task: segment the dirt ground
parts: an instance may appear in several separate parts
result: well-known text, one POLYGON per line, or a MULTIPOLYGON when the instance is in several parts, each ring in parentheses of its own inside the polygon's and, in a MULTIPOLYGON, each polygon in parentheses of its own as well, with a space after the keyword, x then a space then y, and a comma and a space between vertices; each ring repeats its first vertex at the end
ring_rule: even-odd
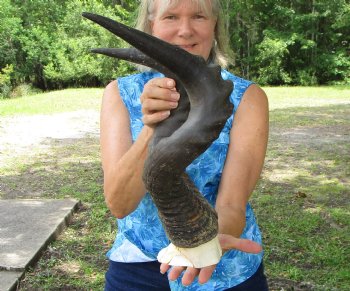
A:
POLYGON ((14 158, 23 155, 29 155, 34 148, 43 151, 48 148, 51 140, 63 140, 82 138, 87 136, 94 137, 98 137, 99 133, 99 112, 92 111, 78 111, 49 115, 19 116, 13 117, 2 117, 0 120, 0 167, 5 166, 6 161, 10 158, 14 158))
MULTIPOLYGON (((33 149, 37 149, 44 151, 50 147, 52 140, 68 141, 70 139, 76 139, 88 137, 95 138, 99 138, 99 112, 92 111, 79 111, 47 115, 22 116, 10 117, 1 117, 0 122, 0 169, 10 159, 23 155, 30 155, 33 149)), ((289 144, 306 144, 318 147, 327 144, 335 144, 339 143, 350 142, 350 126, 344 126, 328 127, 326 131, 324 127, 316 128, 295 128, 286 130, 272 127, 271 125, 270 132, 270 137, 277 137, 285 142, 289 144)))

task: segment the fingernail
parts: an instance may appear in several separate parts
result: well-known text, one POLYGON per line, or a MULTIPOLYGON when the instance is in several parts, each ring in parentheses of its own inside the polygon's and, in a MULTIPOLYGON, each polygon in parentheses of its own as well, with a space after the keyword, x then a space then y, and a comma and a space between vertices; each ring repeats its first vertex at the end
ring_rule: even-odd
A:
POLYGON ((164 117, 166 117, 170 115, 170 111, 166 111, 162 113, 164 117))
POLYGON ((169 103, 172 108, 176 108, 178 105, 178 103, 176 102, 171 102, 169 103))
POLYGON ((178 93, 171 93, 171 97, 174 101, 178 101, 180 97, 180 94, 178 93))

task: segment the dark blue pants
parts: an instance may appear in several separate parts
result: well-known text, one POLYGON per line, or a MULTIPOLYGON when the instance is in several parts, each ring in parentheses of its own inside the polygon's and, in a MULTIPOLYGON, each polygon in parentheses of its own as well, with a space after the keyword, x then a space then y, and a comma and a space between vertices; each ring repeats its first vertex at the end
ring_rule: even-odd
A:
MULTIPOLYGON (((110 265, 106 275, 105 291, 165 291, 170 290, 168 281, 167 274, 162 275, 160 272, 160 265, 157 261, 153 262, 137 263, 121 263, 110 261, 110 265)), ((261 264, 256 273, 246 281, 234 287, 226 290, 239 291, 267 291, 268 287, 266 278, 264 274, 263 264, 261 264)))

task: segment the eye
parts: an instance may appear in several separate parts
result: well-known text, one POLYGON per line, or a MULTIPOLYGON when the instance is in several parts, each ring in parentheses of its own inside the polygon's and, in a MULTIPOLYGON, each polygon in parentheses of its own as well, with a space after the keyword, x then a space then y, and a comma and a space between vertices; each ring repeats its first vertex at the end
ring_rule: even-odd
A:
POLYGON ((192 17, 195 19, 206 19, 206 16, 203 14, 197 14, 192 17))
POLYGON ((168 14, 170 15, 165 15, 163 18, 163 19, 168 20, 175 20, 176 18, 176 16, 174 15, 168 14))

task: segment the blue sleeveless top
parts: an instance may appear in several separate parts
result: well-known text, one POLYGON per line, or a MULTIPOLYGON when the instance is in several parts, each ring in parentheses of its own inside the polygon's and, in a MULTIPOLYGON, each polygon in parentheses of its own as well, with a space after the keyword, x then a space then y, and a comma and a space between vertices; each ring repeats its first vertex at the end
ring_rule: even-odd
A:
MULTIPOLYGON (((137 208, 125 218, 117 220, 118 232, 116 239, 111 249, 107 254, 110 260, 129 263, 136 262, 155 261, 159 251, 170 243, 163 229, 155 206, 149 193, 146 193, 137 208)), ((214 207, 230 140, 230 131, 235 113, 240 103, 242 97, 251 82, 237 77, 222 69, 222 78, 234 82, 234 89, 231 94, 230 99, 234 106, 233 112, 219 136, 205 152, 196 159, 187 167, 186 172, 199 190, 209 202, 214 207)), ((261 263, 263 254, 250 254, 233 250, 225 253, 218 264, 210 280, 205 285, 200 285, 196 279, 190 286, 184 287, 181 283, 181 278, 175 281, 169 281, 171 290, 190 290, 197 291, 224 290, 239 284, 246 280, 255 273, 261 263)), ((140 96, 144 86, 149 80, 155 77, 164 77, 159 72, 145 72, 117 79, 120 95, 129 113, 132 141, 136 140, 143 126, 141 109, 140 96)), ((248 202, 246 210, 246 225, 241 238, 246 238, 261 243, 261 235, 252 210, 248 202)))

